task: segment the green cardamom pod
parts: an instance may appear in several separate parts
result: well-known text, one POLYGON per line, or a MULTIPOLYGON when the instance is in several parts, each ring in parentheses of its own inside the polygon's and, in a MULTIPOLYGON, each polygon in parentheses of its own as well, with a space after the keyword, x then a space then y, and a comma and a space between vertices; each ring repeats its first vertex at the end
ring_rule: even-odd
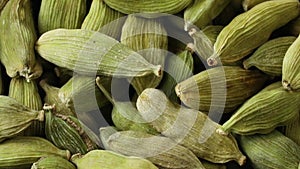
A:
POLYGON ((231 1, 232 0, 196 0, 184 10, 184 16, 185 24, 184 28, 187 32, 188 31, 193 27, 195 26, 201 29, 206 26, 216 18, 231 1))
POLYGON ((243 62, 244 67, 245 69, 249 69, 250 67, 254 66, 265 73, 274 76, 281 76, 282 74, 282 67, 284 56, 288 49, 291 45, 296 39, 296 37, 291 36, 287 36, 285 37, 281 37, 273 39, 269 41, 268 41, 259 47, 249 58, 244 61, 243 62))
MULTIPOLYGON (((159 21, 158 19, 151 19, 143 18, 132 14, 128 15, 122 29, 121 39, 121 43, 132 49, 140 54, 150 63, 157 65, 164 65, 168 47, 168 42, 167 33, 163 25, 159 21)), ((158 86, 163 76, 158 77, 152 74, 147 76, 130 79, 130 82, 135 89, 138 94, 142 92, 146 88, 154 88, 158 86)))
POLYGON ((76 154, 71 157, 71 161, 75 164, 76 164, 77 169, 86 169, 84 168, 93 169, 100 169, 98 168, 105 169, 158 169, 156 166, 149 161, 145 159, 139 157, 129 156, 125 156, 115 152, 107 150, 93 150, 84 155, 76 154))
POLYGON ((59 156, 64 158, 68 160, 69 159, 71 155, 69 151, 67 150, 62 150, 56 147, 46 139, 39 137, 21 136, 19 136, 12 139, 7 140, 0 144, 0 168, 11 169, 19 169, 30 168, 31 165, 42 157, 55 156, 59 156))
POLYGON ((37 120, 39 121, 43 121, 44 119, 44 111, 39 111, 31 109, 28 107, 23 105, 23 104, 12 98, 7 96, 0 95, 0 120, 1 118, 0 125, 0 142, 4 140, 5 138, 9 138, 17 135, 22 132, 31 125, 33 121, 37 120))
POLYGON ((89 30, 98 31, 116 39, 120 39, 119 38, 121 34, 121 30, 124 23, 125 15, 111 8, 104 3, 103 0, 93 0, 89 11, 82 24, 81 29, 85 29, 89 30))
POLYGON ((277 0, 273 1, 267 1, 259 4, 252 8, 248 11, 241 14, 235 17, 228 25, 224 27, 220 33, 214 45, 214 50, 215 52, 207 61, 210 66, 219 65, 222 63, 223 65, 233 63, 238 61, 242 59, 249 54, 256 48, 260 46, 268 40, 272 32, 286 24, 290 21, 295 18, 299 15, 300 8, 298 0, 277 0))
POLYGON ((194 63, 191 48, 190 50, 187 46, 186 50, 183 51, 176 55, 170 55, 167 59, 165 67, 165 71, 164 76, 159 86, 160 90, 162 90, 167 95, 169 99, 175 102, 179 101, 177 96, 175 92, 175 86, 180 82, 192 76, 193 75, 194 63))
POLYGON ((284 56, 282 68, 282 84, 285 89, 290 90, 296 90, 300 89, 300 76, 299 71, 300 73, 300 66, 299 68, 300 62, 300 36, 297 37, 297 38, 288 49, 284 56))
POLYGON ((240 136, 238 140, 239 140, 239 144, 248 157, 251 164, 253 168, 258 169, 280 169, 278 168, 285 169, 297 169, 299 164, 300 158, 300 146, 295 143, 276 130, 268 134, 258 134, 246 136, 240 136))
POLYGON ((86 0, 42 0, 39 12, 38 19, 38 25, 39 33, 42 34, 50 30, 60 28, 73 29, 80 28, 86 14, 86 0))
POLYGON ((140 13, 150 14, 148 15, 144 15, 144 16, 151 17, 156 17, 162 15, 162 13, 171 14, 175 14, 181 11, 189 5, 192 1, 193 0, 154 0, 150 1, 130 0, 104 0, 105 3, 112 8, 125 14, 140 13), (155 14, 153 15, 149 15, 151 14, 155 14))
POLYGON ((36 44, 36 50, 43 58, 57 65, 71 70, 79 74, 90 75, 88 76, 102 75, 118 77, 138 77, 147 75, 152 73, 157 76, 161 76, 161 66, 151 64, 145 60, 142 56, 132 50, 114 39, 106 35, 99 32, 80 29, 56 29, 45 33, 39 38, 36 44))
POLYGON ((189 109, 171 102, 170 101, 163 92, 157 89, 153 89, 149 88, 144 90, 137 100, 137 108, 145 120, 151 123, 153 127, 163 135, 173 140, 179 144, 189 149, 198 157, 214 163, 225 163, 232 160, 237 161, 239 165, 244 165, 246 158, 239 149, 235 139, 232 135, 223 136, 214 132, 220 125, 213 121, 205 114, 193 109, 189 109))
POLYGON ((36 59, 34 48, 35 43, 37 38, 35 30, 34 23, 31 10, 31 0, 9 0, 1 12, 0 21, 1 22, 0 27, 1 36, 0 43, 1 49, 0 53, 1 61, 5 68, 8 75, 12 78, 17 76, 21 76, 25 77, 28 81, 38 78, 42 73, 42 68, 40 64, 36 59))
POLYGON ((72 163, 65 159, 61 157, 57 156, 49 156, 47 157, 43 157, 36 162, 31 166, 31 169, 76 169, 76 167, 72 163))
POLYGON ((152 127, 147 123, 144 120, 138 112, 138 111, 135 107, 135 106, 132 102, 118 101, 117 101, 111 97, 113 96, 110 95, 102 84, 102 80, 98 76, 96 79, 96 83, 100 89, 108 99, 113 104, 113 108, 111 114, 112 120, 115 126, 120 130, 126 130, 143 131, 152 134, 158 134, 158 132, 152 127))
POLYGON ((81 126, 80 122, 76 118, 72 118, 67 116, 56 114, 55 116, 52 112, 54 108, 50 106, 45 108, 45 128, 46 138, 59 148, 69 150, 72 154, 79 153, 84 154, 91 150, 97 147, 93 144, 88 145, 83 138, 84 133, 86 136, 85 132, 81 126))
POLYGON ((269 78, 269 77, 263 74, 258 71, 245 70, 237 66, 223 66, 209 69, 201 72, 177 84, 175 90, 177 95, 183 103, 189 107, 205 112, 209 112, 211 110, 216 111, 220 113, 229 113, 235 110, 249 98, 255 94, 262 89, 265 83, 269 78))
POLYGON ((264 134, 269 133, 274 130, 278 126, 282 126, 290 123, 297 118, 299 113, 300 107, 299 93, 295 92, 291 92, 287 91, 282 87, 280 82, 276 82, 268 86, 245 102, 217 131, 220 134, 226 134, 230 132, 236 133, 242 135, 249 135, 253 134, 258 133, 264 134))
POLYGON ((104 148, 124 155, 131 156, 135 156, 147 159, 160 168, 169 169, 205 169, 199 160, 191 151, 184 147, 179 145, 175 142, 167 137, 157 136, 137 131, 130 131, 132 130, 116 132, 116 131, 112 132, 113 128, 109 127, 100 128, 100 133, 101 139, 107 147, 104 148), (102 134, 105 136, 101 136, 102 134))

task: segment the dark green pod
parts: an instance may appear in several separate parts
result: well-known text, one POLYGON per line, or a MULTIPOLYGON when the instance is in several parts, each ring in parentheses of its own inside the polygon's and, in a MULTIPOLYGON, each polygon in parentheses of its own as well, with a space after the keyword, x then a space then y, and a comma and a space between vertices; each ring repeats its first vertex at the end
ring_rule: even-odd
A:
POLYGON ((65 159, 61 157, 57 156, 50 156, 48 157, 43 157, 36 162, 31 166, 31 169, 76 169, 76 167, 72 163, 65 159))

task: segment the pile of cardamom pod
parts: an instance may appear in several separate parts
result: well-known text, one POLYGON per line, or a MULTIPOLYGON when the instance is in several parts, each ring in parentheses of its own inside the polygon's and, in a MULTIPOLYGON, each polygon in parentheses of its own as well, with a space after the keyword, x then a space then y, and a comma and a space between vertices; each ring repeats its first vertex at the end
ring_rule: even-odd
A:
POLYGON ((158 169, 300 169, 300 2, 296 0, 0 0, 0 169, 158 169), (100 115, 105 124, 98 119, 100 115))

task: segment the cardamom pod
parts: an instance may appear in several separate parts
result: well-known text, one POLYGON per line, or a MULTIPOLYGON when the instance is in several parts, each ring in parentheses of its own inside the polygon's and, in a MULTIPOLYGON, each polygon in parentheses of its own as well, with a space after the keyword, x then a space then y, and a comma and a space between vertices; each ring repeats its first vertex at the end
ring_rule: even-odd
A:
MULTIPOLYGON (((137 52, 141 55, 150 63, 157 65, 164 65, 168 47, 168 42, 167 33, 163 25, 161 24, 158 19, 152 19, 142 18, 132 14, 128 15, 122 29, 121 39, 121 43, 132 49, 137 52)), ((163 76, 158 77, 152 74, 144 77, 137 77, 129 80, 132 85, 135 89, 138 94, 142 92, 146 88, 154 88, 158 86, 163 76)))
POLYGON ((166 63, 164 76, 159 86, 160 90, 162 90, 168 97, 171 101, 177 102, 179 101, 177 96, 175 92, 175 87, 177 83, 182 81, 192 76, 193 75, 194 63, 191 48, 190 50, 188 46, 185 50, 176 55, 170 55, 167 59, 166 63))
POLYGON ((239 140, 239 144, 248 157, 250 162, 254 168, 259 169, 277 169, 281 168, 292 169, 297 169, 300 159, 300 146, 295 143, 291 140, 286 137, 281 133, 275 130, 268 134, 258 134, 246 136, 240 136, 238 140, 239 140))
POLYGON ((197 27, 201 29, 206 26, 216 18, 231 1, 232 0, 196 0, 184 10, 184 15, 185 25, 184 27, 185 31, 189 31, 192 27, 197 27))
POLYGON ((143 12, 141 13, 149 14, 149 15, 145 15, 143 16, 152 17, 156 17, 162 15, 162 13, 171 14, 175 14, 181 11, 189 5, 192 1, 193 0, 154 0, 150 1, 130 0, 104 0, 105 3, 112 8, 125 14, 139 13, 143 12), (150 15, 151 14, 158 14, 156 15, 150 15))
POLYGON ((34 27, 34 23, 31 10, 31 0, 9 0, 1 12, 0 20, 1 24, 0 25, 1 38, 0 40, 1 52, 0 50, 1 61, 4 66, 9 77, 24 76, 28 81, 38 78, 42 73, 42 68, 40 64, 36 59, 34 48, 34 45, 37 38, 36 33, 34 27))
POLYGON ((72 163, 65 159, 61 157, 57 156, 51 156, 47 157, 43 157, 36 162, 31 166, 31 169, 64 169, 76 169, 76 168, 72 163))
POLYGON ((93 144, 88 145, 83 138, 84 132, 78 119, 58 114, 54 115, 52 112, 53 107, 50 106, 45 108, 45 128, 46 138, 59 148, 69 150, 72 154, 79 153, 84 154, 93 149, 97 146, 93 144))
POLYGON ((44 119, 44 112, 31 109, 28 107, 23 105, 23 104, 12 98, 7 96, 0 95, 0 120, 1 118, 0 125, 0 142, 4 140, 5 138, 9 138, 17 135, 23 131, 31 125, 33 121, 37 120, 39 121, 43 121, 44 119))
POLYGON ((42 0, 39 12, 38 19, 38 25, 39 33, 42 34, 50 30, 61 28, 73 29, 80 28, 81 25, 85 17, 86 13, 86 0, 42 0))
POLYGON ((153 73, 157 76, 161 76, 161 66, 151 64, 145 60, 142 56, 132 50, 114 39, 102 33, 88 30, 78 29, 56 29, 45 33, 39 38, 36 44, 36 50, 43 58, 57 65, 71 70, 77 73, 91 76, 102 75, 120 77, 131 77, 136 76, 138 77, 147 75, 153 73))
POLYGON ((155 129, 163 135, 173 140, 179 144, 189 149, 198 157, 214 163, 225 163, 232 160, 237 161, 239 165, 244 165, 246 158, 240 151, 235 139, 232 135, 225 136, 215 133, 215 131, 220 125, 211 120, 207 115, 196 110, 186 108, 169 101, 164 93, 157 89, 153 89, 149 88, 144 90, 137 100, 137 108, 138 110, 146 121, 150 122, 155 129))
MULTIPOLYGON (((9 87, 9 92, 8 96, 15 99, 20 103, 21 103, 31 109, 36 110, 41 110, 43 105, 42 106, 42 101, 39 93, 38 92, 38 87, 36 81, 34 80, 27 82, 25 78, 18 78, 16 77, 11 79, 9 87)), ((33 121, 31 125, 24 131, 24 135, 39 136, 43 136, 44 134, 44 123, 40 121, 33 121)))
POLYGON ((12 139, 7 140, 0 144, 0 168, 10 169, 14 169, 21 168, 19 169, 29 168, 33 163, 37 161, 42 157, 55 156, 59 156, 64 158, 68 160, 69 159, 71 155, 69 151, 67 150, 63 150, 59 149, 47 140, 43 138, 39 137, 23 136, 19 136, 12 139))
POLYGON ((138 110, 136 109, 134 104, 130 102, 121 101, 117 101, 114 99, 112 97, 107 91, 103 85, 102 85, 100 77, 96 77, 96 84, 97 84, 99 88, 106 97, 113 104, 113 108, 111 113, 111 117, 114 124, 119 130, 126 130, 143 131, 155 135, 159 133, 152 127, 147 123, 144 120, 138 112, 138 110))
POLYGON ((253 134, 258 133, 264 134, 269 133, 274 130, 278 126, 285 125, 291 123, 298 116, 300 107, 299 93, 291 92, 284 90, 279 81, 268 86, 245 102, 217 131, 220 134, 226 134, 230 132, 236 133, 242 135, 249 135, 253 134))
POLYGON ((111 8, 104 3, 103 0, 93 0, 89 11, 83 22, 81 26, 81 29, 85 29, 89 30, 98 31, 116 39, 120 39, 119 38, 121 34, 121 30, 124 23, 125 15, 111 8))
POLYGON ((101 140, 106 144, 106 149, 111 150, 124 155, 131 156, 135 156, 147 159, 160 168, 169 169, 205 169, 199 160, 191 151, 184 147, 179 145, 175 142, 167 137, 157 136, 137 131, 123 131, 112 133, 113 128, 105 127, 100 129, 100 134, 105 136, 101 136, 101 140), (106 133, 112 134, 110 135, 106 133))
POLYGON ((256 5, 266 1, 270 1, 268 0, 243 0, 242 3, 243 9, 246 11, 250 10, 252 8, 256 5))
POLYGON ((209 66, 212 66, 221 64, 228 64, 233 63, 240 60, 249 54, 255 49, 267 41, 273 31, 286 24, 290 21, 295 18, 299 15, 299 8, 300 8, 298 0, 277 0, 273 1, 267 1, 259 4, 254 7, 248 11, 241 14, 237 16, 226 26, 222 30, 219 35, 214 45, 215 52, 207 61, 209 66))
POLYGON ((293 122, 289 124, 284 127, 285 128, 284 131, 285 136, 286 136, 292 140, 300 146, 300 116, 298 116, 293 122))
POLYGON ((288 49, 284 56, 282 68, 282 84, 285 89, 290 90, 296 90, 300 89, 300 74, 299 76, 300 69, 299 64, 300 66, 300 36, 297 37, 297 38, 288 49))
POLYGON ((296 37, 291 36, 287 36, 285 37, 281 37, 270 40, 265 43, 258 48, 249 58, 244 61, 243 62, 244 67, 245 69, 249 69, 250 67, 254 66, 265 73, 274 76, 281 76, 282 74, 282 66, 284 57, 286 52, 291 45, 296 39, 296 37))
POLYGON ((183 103, 189 107, 205 112, 214 111, 221 113, 228 113, 234 111, 250 97, 262 89, 265 83, 269 78, 265 75, 257 71, 245 70, 237 66, 223 66, 221 67, 217 67, 203 71, 177 84, 175 90, 177 95, 183 103))
POLYGON ((76 165, 77 169, 83 169, 87 168, 92 169, 100 169, 98 168, 105 169, 158 169, 156 166, 149 161, 145 159, 139 157, 129 156, 125 156, 115 152, 107 150, 92 150, 83 156, 79 154, 76 154, 71 157, 71 161, 76 165))

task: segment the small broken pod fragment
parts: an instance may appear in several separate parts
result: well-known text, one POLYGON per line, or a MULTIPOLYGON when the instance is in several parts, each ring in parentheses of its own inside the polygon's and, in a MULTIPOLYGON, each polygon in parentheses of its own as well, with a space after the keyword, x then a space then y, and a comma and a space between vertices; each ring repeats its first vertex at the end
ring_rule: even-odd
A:
POLYGON ((268 134, 257 134, 246 136, 238 136, 238 140, 242 150, 244 151, 253 167, 253 168, 258 169, 297 169, 299 164, 300 158, 300 146, 298 145, 278 131, 274 129, 274 131, 268 134))
POLYGON ((44 33, 38 40, 35 47, 38 53, 46 60, 58 66, 66 68, 80 74, 91 76, 99 75, 119 77, 140 77, 154 73, 157 76, 161 76, 161 65, 154 65, 145 60, 142 56, 135 52, 131 49, 120 43, 116 40, 102 33, 90 30, 76 29, 56 29, 44 33))
POLYGON ((290 90, 299 90, 300 88, 300 64, 300 36, 297 37, 297 38, 288 49, 284 56, 282 68, 282 84, 285 89, 290 90))
POLYGON ((149 161, 145 159, 139 157, 129 156, 125 156, 121 154, 112 151, 106 150, 93 150, 84 155, 76 154, 71 157, 71 161, 76 165, 77 169, 100 169, 98 168, 105 169, 158 169, 156 166, 149 161))
POLYGON ((269 78, 268 76, 259 72, 260 71, 245 70, 237 66, 223 66, 219 67, 215 67, 201 72, 177 84, 175 88, 176 94, 185 105, 194 109, 199 110, 204 112, 215 111, 219 113, 229 113, 235 110, 249 98, 255 94, 262 89, 265 83, 269 78))
POLYGON ((81 126, 79 120, 74 117, 70 116, 66 116, 58 114, 54 115, 54 113, 53 115, 54 107, 50 106, 44 106, 45 112, 45 128, 46 138, 59 148, 69 150, 72 154, 79 153, 84 154, 91 150, 96 148, 96 146, 89 138, 81 126))
POLYGON ((93 0, 89 11, 83 22, 81 26, 81 30, 82 29, 97 31, 101 32, 107 35, 116 39, 120 39, 119 38, 121 34, 121 30, 124 23, 125 18, 124 14, 111 8, 107 5, 105 4, 103 0, 93 0))
POLYGON ((96 83, 99 88, 105 96, 111 103, 113 106, 113 108, 111 112, 111 117, 114 124, 117 129, 122 130, 128 130, 141 131, 146 132, 152 134, 158 134, 158 133, 154 128, 150 126, 150 124, 145 121, 141 116, 136 108, 134 103, 126 101, 118 101, 113 98, 112 97, 105 88, 102 84, 101 81, 100 77, 96 77, 96 83))
MULTIPOLYGON (((121 43, 132 49, 137 52, 141 55, 150 63, 156 65, 160 65, 164 66, 166 57, 167 56, 168 42, 167 33, 164 27, 159 21, 158 19, 150 19, 139 17, 134 14, 130 14, 132 15, 128 15, 122 29, 121 39, 121 43)), ((158 86, 163 76, 158 77, 153 74, 147 76, 143 77, 137 77, 132 79, 128 79, 138 94, 140 94, 144 89, 149 88, 154 88, 158 86)))
POLYGON ((1 95, 0 98, 0 142, 4 140, 6 138, 10 138, 17 135, 22 132, 30 126, 33 122, 34 121, 44 121, 44 111, 39 111, 31 109, 30 108, 25 106, 21 103, 14 99, 10 97, 1 95))
POLYGON ((76 169, 76 167, 70 162, 64 158, 63 158, 59 156, 49 156, 47 157, 43 157, 36 162, 32 164, 31 169, 76 169))
POLYGON ((38 25, 39 33, 40 35, 50 30, 60 28, 73 29, 80 28, 81 25, 85 17, 86 13, 86 0, 42 0, 39 12, 38 19, 38 25))
POLYGON ((239 149, 235 138, 231 135, 226 136, 215 133, 215 131, 220 125, 213 121, 205 114, 193 109, 189 109, 171 102, 167 98, 163 92, 157 89, 153 89, 149 88, 144 90, 137 100, 137 108, 145 120, 150 122, 155 129, 165 136, 173 140, 179 144, 187 148, 191 151, 198 157, 214 163, 225 163, 232 160, 236 161, 240 165, 244 165, 246 158, 239 149))
POLYGON ((0 53, 1 61, 4 66, 9 77, 13 78, 14 77, 21 76, 25 77, 27 81, 38 78, 42 73, 42 68, 40 64, 37 60, 35 55, 34 46, 35 42, 37 38, 35 30, 33 18, 31 10, 31 0, 9 0, 1 12, 0 21, 0 34, 1 32, 0 44, 1 48, 0 53))
POLYGON ((7 140, 0 144, 0 168, 11 169, 19 169, 30 168, 31 165, 42 157, 57 156, 67 159, 65 160, 69 160, 71 155, 69 151, 67 150, 62 150, 54 146, 52 143, 45 139, 40 137, 22 136, 18 136, 11 139, 7 140))
POLYGON ((135 156, 147 159, 160 168, 167 169, 205 169, 199 160, 191 151, 184 147, 179 145, 175 142, 167 137, 151 135, 144 132, 134 131, 129 130, 127 131, 122 131, 118 132, 110 127, 100 128, 100 133, 101 139, 104 144, 106 149, 125 155, 130 156, 135 156))
POLYGON ((241 14, 237 16, 226 26, 222 30, 219 35, 214 45, 214 54, 209 58, 207 60, 209 66, 222 65, 231 64, 239 61, 249 54, 256 48, 260 46, 268 40, 272 32, 286 24, 290 21, 295 18, 299 15, 300 8, 298 0, 276 0, 274 1, 267 1, 259 4, 254 7, 248 11, 241 14))
POLYGON ((289 124, 299 116, 300 104, 300 93, 296 92, 291 92, 287 91, 282 87, 280 82, 276 82, 268 86, 245 102, 217 131, 217 133, 224 135, 228 134, 230 132, 236 133, 242 135, 251 135, 256 133, 265 134, 269 133, 277 127, 289 124))
POLYGON ((296 37, 292 36, 287 36, 285 37, 281 37, 273 39, 269 41, 268 41, 262 45, 247 59, 243 61, 244 68, 247 69, 251 68, 253 66, 257 68, 267 74, 273 76, 281 76, 282 74, 282 67, 284 56, 288 49, 296 39, 296 37))

